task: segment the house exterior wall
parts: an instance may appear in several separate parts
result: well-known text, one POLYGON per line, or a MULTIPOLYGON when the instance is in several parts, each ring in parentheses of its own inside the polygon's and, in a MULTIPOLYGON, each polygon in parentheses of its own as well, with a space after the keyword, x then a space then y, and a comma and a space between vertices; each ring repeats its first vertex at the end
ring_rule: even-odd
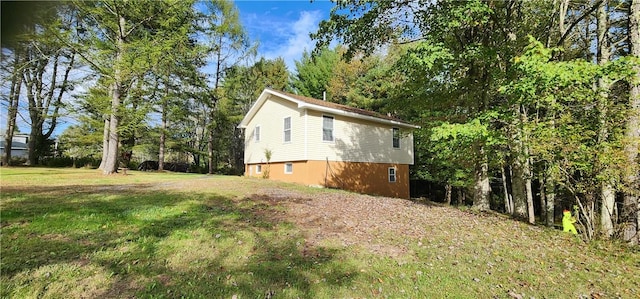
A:
POLYGON ((272 155, 271 162, 304 160, 304 111, 299 111, 295 103, 272 96, 269 100, 264 102, 258 113, 254 117, 247 126, 245 133, 245 154, 244 159, 245 163, 266 163, 265 149, 272 150, 272 155), (284 118, 291 117, 291 142, 284 142, 284 118), (255 134, 256 126, 260 126, 260 141, 255 142, 255 134))
POLYGON ((393 148, 393 123, 383 119, 353 117, 338 110, 311 108, 303 103, 263 92, 257 103, 244 118, 242 126, 245 130, 245 176, 262 177, 268 169, 270 179, 288 182, 342 189, 369 194, 405 198, 409 198, 409 165, 414 164, 413 147, 413 136, 408 124, 399 125, 400 135, 400 148, 393 148), (323 141, 323 115, 333 117, 333 141, 323 141), (284 142, 284 121, 285 117, 291 117, 291 142, 284 142), (397 181, 389 182, 389 167, 394 167, 397 181), (271 150, 272 156, 268 165, 265 155, 265 149, 271 150), (285 173, 285 167, 289 162, 293 168, 292 173, 285 173), (260 127, 260 141, 255 141, 257 125, 260 127), (261 165, 262 172, 256 173, 256 165, 261 165))
POLYGON ((378 163, 414 164, 413 151, 413 137, 411 133, 401 129, 400 148, 392 148, 393 133, 391 125, 387 125, 310 110, 307 113, 308 151, 307 160, 321 160, 378 163), (334 117, 334 142, 322 141, 323 115, 334 117))
MULTIPOLYGON (((11 147, 11 156, 14 158, 28 158, 28 149, 27 145, 29 136, 24 134, 18 134, 13 136, 11 147)), ((5 135, 0 135, 0 155, 6 155, 5 142, 5 135)))
POLYGON ((337 188, 367 194, 403 198, 409 198, 409 169, 407 164, 332 161, 311 160, 307 161, 278 162, 267 165, 266 163, 247 164, 245 170, 246 176, 257 177, 262 177, 265 171, 269 168, 269 179, 315 186, 322 186, 332 188, 337 188), (396 182, 389 182, 388 171, 390 167, 395 168, 396 182), (285 172, 285 163, 291 163, 293 171, 289 174, 285 172), (256 173, 256 168, 258 164, 262 167, 262 173, 256 173))
POLYGON ((271 162, 311 160, 386 163, 413 164, 413 134, 401 128, 400 148, 392 148, 393 126, 305 109, 298 109, 295 103, 273 96, 265 102, 247 126, 245 134, 245 163, 266 163, 265 149, 270 149, 272 153, 271 162), (323 141, 323 115, 334 117, 334 142, 323 141), (291 117, 291 142, 283 142, 284 117, 291 117), (260 141, 255 142, 255 134, 256 126, 260 126, 260 141))

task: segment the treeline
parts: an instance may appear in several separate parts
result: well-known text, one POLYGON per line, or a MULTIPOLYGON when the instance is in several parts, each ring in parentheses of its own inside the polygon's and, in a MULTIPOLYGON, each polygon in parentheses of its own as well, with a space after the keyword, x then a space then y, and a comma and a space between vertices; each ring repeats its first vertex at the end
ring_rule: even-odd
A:
POLYGON ((411 177, 441 184, 446 191, 443 201, 467 202, 480 210, 498 210, 533 223, 552 225, 563 209, 577 208, 584 238, 615 238, 638 244, 640 223, 640 183, 638 154, 640 141, 640 37, 638 0, 454 1, 339 1, 330 16, 312 36, 318 43, 314 51, 305 53, 291 74, 282 59, 260 59, 242 27, 234 4, 226 1, 83 1, 38 3, 28 18, 20 18, 11 39, 5 39, 5 1, 3 5, 3 101, 8 107, 7 139, 15 129, 15 119, 26 110, 31 128, 29 163, 37 164, 50 148, 50 138, 60 116, 73 115, 78 120, 59 137, 59 151, 72 158, 96 158, 106 174, 117 171, 121 154, 131 152, 137 161, 152 160, 160 162, 191 162, 198 172, 242 173, 243 133, 236 126, 265 86, 393 115, 422 126, 414 132, 416 164, 411 168, 411 177))
MULTIPOLYGON (((638 244, 640 184, 638 159, 640 115, 640 1, 597 0, 587 1, 556 0, 552 1, 383 1, 341 1, 314 36, 319 42, 315 57, 323 57, 323 47, 334 40, 345 45, 345 58, 365 64, 370 53, 381 53, 391 64, 377 63, 379 72, 366 72, 374 86, 354 82, 353 88, 346 88, 348 103, 394 114, 422 126, 416 133, 416 164, 412 171, 412 176, 445 185, 447 203, 456 192, 479 210, 501 210, 533 223, 537 222, 552 225, 563 209, 577 209, 585 238, 612 237, 638 244)), ((337 68, 332 81, 343 74, 348 68, 337 68)))
MULTIPOLYGON (((265 87, 288 89, 289 74, 283 59, 267 60, 256 56, 256 45, 250 41, 239 20, 238 11, 232 1, 121 1, 2 2, 3 39, 2 46, 3 103, 8 109, 6 139, 8 145, 17 129, 17 120, 21 119, 30 124, 28 165, 58 165, 72 161, 101 161, 99 167, 106 174, 114 173, 128 161, 127 154, 131 153, 132 165, 147 160, 158 161, 158 168, 163 171, 165 162, 191 162, 193 171, 208 173, 242 173, 243 136, 236 126, 253 101, 265 87), (54 147, 53 134, 62 117, 73 118, 74 122, 58 138, 58 148, 54 147)), ((13 161, 10 151, 3 155, 3 165, 9 165, 13 161)))

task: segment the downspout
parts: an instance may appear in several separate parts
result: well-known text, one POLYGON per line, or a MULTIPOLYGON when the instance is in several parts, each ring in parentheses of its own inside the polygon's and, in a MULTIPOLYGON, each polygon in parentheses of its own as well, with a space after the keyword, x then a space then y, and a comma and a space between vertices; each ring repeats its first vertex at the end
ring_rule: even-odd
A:
POLYGON ((308 109, 305 108, 304 111, 304 161, 305 159, 308 163, 309 158, 308 155, 308 109))

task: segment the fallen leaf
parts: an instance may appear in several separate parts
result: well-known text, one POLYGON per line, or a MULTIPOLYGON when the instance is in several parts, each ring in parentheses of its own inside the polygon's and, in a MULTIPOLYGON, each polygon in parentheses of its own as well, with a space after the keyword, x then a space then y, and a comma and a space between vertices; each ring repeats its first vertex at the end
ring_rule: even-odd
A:
POLYGON ((512 291, 509 291, 508 294, 510 296, 513 298, 519 299, 523 299, 523 296, 512 291))

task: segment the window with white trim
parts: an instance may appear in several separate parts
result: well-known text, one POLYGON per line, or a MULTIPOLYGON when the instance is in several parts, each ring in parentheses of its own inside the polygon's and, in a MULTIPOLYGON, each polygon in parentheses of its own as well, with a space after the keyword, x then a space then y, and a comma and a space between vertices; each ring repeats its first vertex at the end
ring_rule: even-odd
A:
POLYGON ((334 117, 331 116, 323 115, 323 132, 322 130, 323 135, 322 140, 324 141, 328 141, 333 142, 334 140, 333 129, 333 125, 334 117))
POLYGON ((400 148, 400 129, 398 128, 392 128, 392 147, 398 149, 400 148))
POLYGON ((256 173, 259 174, 262 172, 262 165, 256 165, 256 173))
POLYGON ((285 163, 284 172, 286 174, 292 174, 293 172, 293 164, 291 163, 285 163))
POLYGON ((287 117, 285 118, 284 119, 284 125, 283 123, 284 130, 283 141, 286 142, 291 142, 291 117, 287 117))
POLYGON ((394 167, 389 167, 388 170, 388 176, 389 182, 396 182, 397 180, 396 172, 396 168, 394 167))
POLYGON ((254 133, 255 141, 258 142, 260 141, 260 126, 256 126, 254 130, 254 133))

